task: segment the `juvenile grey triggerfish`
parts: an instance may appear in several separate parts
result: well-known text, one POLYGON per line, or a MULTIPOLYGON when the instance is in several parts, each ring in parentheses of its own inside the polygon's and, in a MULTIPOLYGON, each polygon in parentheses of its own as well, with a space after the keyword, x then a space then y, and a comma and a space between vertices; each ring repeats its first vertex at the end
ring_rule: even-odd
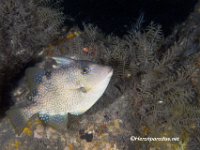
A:
POLYGON ((52 57, 54 64, 46 70, 41 68, 35 67, 27 68, 25 76, 28 83, 30 83, 31 90, 35 93, 32 98, 34 102, 27 106, 14 106, 10 108, 7 112, 8 117, 13 125, 17 134, 20 134, 28 122, 33 116, 38 115, 39 118, 49 125, 55 128, 59 129, 63 129, 67 127, 68 118, 68 114, 77 115, 83 114, 85 112, 94 105, 97 100, 102 96, 105 90, 108 85, 113 73, 113 69, 111 67, 93 63, 89 61, 83 60, 75 60, 70 58, 58 57, 52 57))

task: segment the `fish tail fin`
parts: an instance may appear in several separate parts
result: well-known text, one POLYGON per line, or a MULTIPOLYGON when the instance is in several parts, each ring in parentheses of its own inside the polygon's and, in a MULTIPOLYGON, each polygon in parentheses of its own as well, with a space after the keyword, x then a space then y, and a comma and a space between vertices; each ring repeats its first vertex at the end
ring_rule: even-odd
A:
POLYGON ((27 124, 28 121, 32 116, 33 115, 30 110, 29 110, 25 108, 12 108, 6 112, 7 115, 10 120, 10 121, 14 127, 16 133, 19 135, 23 130, 27 124))

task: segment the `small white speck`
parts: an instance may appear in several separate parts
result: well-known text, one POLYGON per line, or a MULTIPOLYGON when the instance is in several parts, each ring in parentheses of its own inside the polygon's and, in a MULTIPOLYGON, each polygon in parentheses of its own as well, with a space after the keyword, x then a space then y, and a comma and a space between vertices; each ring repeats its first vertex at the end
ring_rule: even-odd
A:
POLYGON ((161 104, 165 103, 161 100, 157 102, 159 103, 157 104, 161 104))

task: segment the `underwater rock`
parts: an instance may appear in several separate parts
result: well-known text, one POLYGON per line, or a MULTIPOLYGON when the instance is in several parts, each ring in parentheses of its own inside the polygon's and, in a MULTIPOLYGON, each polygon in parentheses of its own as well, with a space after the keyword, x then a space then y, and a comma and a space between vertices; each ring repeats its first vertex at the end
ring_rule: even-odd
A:
POLYGON ((85 133, 84 130, 80 130, 79 132, 80 136, 81 139, 85 139, 87 142, 91 142, 93 139, 93 133, 91 132, 85 133))

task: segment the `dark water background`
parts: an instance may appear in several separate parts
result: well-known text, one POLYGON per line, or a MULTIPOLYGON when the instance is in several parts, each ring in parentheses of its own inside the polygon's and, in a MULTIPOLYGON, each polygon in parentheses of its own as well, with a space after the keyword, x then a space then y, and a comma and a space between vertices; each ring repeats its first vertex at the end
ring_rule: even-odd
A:
POLYGON ((72 23, 82 28, 82 23, 91 23, 99 27, 104 33, 108 34, 113 33, 117 35, 121 36, 127 33, 136 21, 140 14, 144 13, 144 26, 150 23, 150 21, 154 21, 154 22, 162 25, 164 34, 167 35, 171 33, 174 26, 184 21, 193 9, 197 0, 64 0, 64 13, 70 16, 76 20, 72 23))

